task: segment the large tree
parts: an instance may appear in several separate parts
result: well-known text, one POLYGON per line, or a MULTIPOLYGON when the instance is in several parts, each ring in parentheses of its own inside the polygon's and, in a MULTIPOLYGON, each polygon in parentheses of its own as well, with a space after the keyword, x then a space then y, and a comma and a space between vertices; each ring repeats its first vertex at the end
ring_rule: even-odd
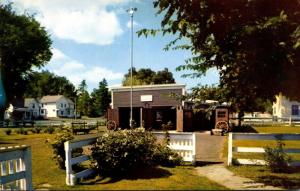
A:
POLYGON ((180 70, 186 69, 195 71, 189 76, 196 77, 201 77, 209 69, 214 67, 217 68, 220 74, 220 85, 227 100, 232 103, 236 110, 240 112, 247 111, 252 111, 258 108, 255 99, 259 98, 263 101, 270 99, 271 101, 277 93, 281 92, 292 99, 300 100, 300 93, 299 95, 300 84, 297 77, 300 71, 300 64, 299 60, 300 50, 300 0, 292 0, 288 1, 284 0, 227 0, 223 1, 217 0, 155 0, 154 7, 158 8, 158 14, 164 14, 160 30, 148 30, 144 29, 139 31, 139 35, 144 34, 155 34, 160 31, 164 34, 172 34, 177 35, 174 41, 170 42, 166 47, 167 50, 171 48, 190 50, 194 56, 185 62, 187 63, 177 68, 180 70))
POLYGON ((75 88, 73 84, 65 77, 55 75, 55 74, 48 71, 44 71, 40 72, 32 72, 28 77, 27 88, 25 92, 25 97, 32 97, 36 98, 41 97, 45 95, 63 95, 69 98, 74 99, 76 95, 75 88))
POLYGON ((98 88, 94 89, 92 93, 91 94, 91 108, 92 106, 91 112, 91 116, 100 116, 104 115, 108 108, 111 101, 110 93, 109 92, 107 87, 108 85, 106 79, 104 79, 100 82, 99 83, 98 88))
POLYGON ((82 80, 82 81, 79 86, 77 91, 78 95, 77 107, 77 111, 79 112, 81 116, 89 116, 90 114, 90 108, 91 110, 90 102, 90 98, 89 94, 87 90, 87 87, 86 80, 82 80))
MULTIPOLYGON (((149 68, 142 68, 137 71, 133 66, 132 70, 132 74, 133 80, 132 84, 135 85, 141 85, 160 84, 166 84, 175 83, 175 79, 173 78, 173 74, 166 68, 163 70, 155 72, 149 68)), ((122 82, 123 86, 129 86, 131 83, 131 73, 130 68, 128 72, 128 73, 124 75, 124 78, 122 82)))
POLYGON ((33 66, 40 67, 50 60, 52 54, 50 50, 51 42, 50 38, 46 31, 34 18, 34 17, 27 14, 19 15, 13 10, 11 5, 4 5, 0 3, 0 62, 1 80, 3 84, 3 89, 1 90, 6 92, 1 95, 6 95, 6 99, 1 96, 1 100, 5 100, 2 105, 0 105, 0 119, 3 119, 3 113, 9 103, 16 99, 22 99, 26 86, 25 80, 27 76, 28 72, 30 72, 33 66))

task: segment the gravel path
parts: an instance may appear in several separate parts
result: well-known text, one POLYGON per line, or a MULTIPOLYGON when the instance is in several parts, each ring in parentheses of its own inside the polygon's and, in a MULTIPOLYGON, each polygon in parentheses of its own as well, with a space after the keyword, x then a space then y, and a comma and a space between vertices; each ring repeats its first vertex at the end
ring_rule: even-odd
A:
POLYGON ((202 176, 206 177, 230 189, 239 190, 282 190, 279 188, 270 186, 266 186, 261 183, 257 183, 252 180, 248 178, 241 177, 234 175, 234 173, 230 171, 224 166, 221 155, 225 138, 224 136, 218 136, 216 135, 212 136, 206 132, 206 133, 196 133, 197 143, 196 157, 197 161, 208 165, 196 167, 197 173, 202 176))

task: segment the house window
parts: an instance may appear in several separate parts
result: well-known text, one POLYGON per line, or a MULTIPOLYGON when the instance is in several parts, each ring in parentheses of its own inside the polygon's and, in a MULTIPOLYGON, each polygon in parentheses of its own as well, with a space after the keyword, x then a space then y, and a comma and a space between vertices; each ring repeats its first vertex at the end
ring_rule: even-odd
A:
POLYGON ((32 108, 34 109, 35 108, 35 104, 32 104, 32 108))
POLYGON ((299 114, 299 105, 292 105, 292 115, 294 115, 298 116, 299 114))
POLYGON ((63 103, 61 103, 61 107, 63 107, 63 103))
POLYGON ((61 115, 64 115, 64 113, 65 112, 61 111, 61 115))
POLYGON ((66 108, 66 104, 64 104, 65 109, 66 108))

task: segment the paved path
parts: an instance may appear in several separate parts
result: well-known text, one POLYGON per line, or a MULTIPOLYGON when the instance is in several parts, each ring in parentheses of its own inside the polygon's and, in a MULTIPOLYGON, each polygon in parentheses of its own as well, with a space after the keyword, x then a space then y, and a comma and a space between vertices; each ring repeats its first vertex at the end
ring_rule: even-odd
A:
POLYGON ((206 164, 205 166, 196 167, 198 174, 208 178, 230 189, 243 190, 280 190, 280 188, 270 186, 266 186, 261 183, 257 183, 252 180, 248 178, 241 177, 234 175, 234 173, 228 170, 224 165, 222 159, 222 151, 225 137, 216 135, 212 136, 207 133, 197 133, 196 136, 197 140, 197 144, 196 157, 197 161, 206 164))
POLYGON ((223 162, 221 158, 221 155, 223 147, 224 139, 226 137, 222 136, 216 136, 218 135, 211 136, 209 132, 205 132, 207 133, 196 133, 196 137, 197 141, 196 146, 197 150, 196 151, 196 160, 202 162, 223 162))
POLYGON ((265 185, 261 183, 257 183, 252 180, 248 178, 241 177, 234 175, 235 174, 224 167, 224 164, 214 164, 212 165, 208 165, 196 168, 199 175, 204 176, 230 189, 241 190, 283 190, 281 189, 276 187, 270 186, 265 186, 265 185))

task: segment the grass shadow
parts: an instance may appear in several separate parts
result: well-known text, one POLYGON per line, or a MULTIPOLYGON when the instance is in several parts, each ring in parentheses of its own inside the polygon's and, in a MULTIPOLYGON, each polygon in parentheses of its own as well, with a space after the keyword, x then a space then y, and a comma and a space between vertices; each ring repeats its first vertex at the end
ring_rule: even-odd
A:
POLYGON ((271 175, 269 176, 262 176, 257 179, 261 182, 262 182, 267 185, 270 185, 278 187, 282 187, 286 189, 299 189, 300 181, 300 177, 295 177, 292 179, 285 176, 280 175, 280 176, 271 175))
POLYGON ((147 179, 151 179, 168 177, 172 175, 172 173, 165 169, 158 167, 154 168, 142 168, 144 169, 138 168, 134 170, 135 171, 130 172, 125 175, 122 176, 122 175, 114 177, 98 177, 100 176, 95 177, 85 180, 80 181, 80 184, 83 185, 102 184, 108 184, 117 182, 123 180, 130 180, 147 179))
POLYGON ((243 125, 241 126, 236 126, 232 128, 232 132, 236 132, 243 133, 243 132, 248 133, 258 133, 258 131, 254 130, 256 129, 249 125, 243 125))
POLYGON ((197 161, 195 165, 197 167, 205 166, 217 164, 223 164, 223 162, 217 162, 203 161, 197 161))

